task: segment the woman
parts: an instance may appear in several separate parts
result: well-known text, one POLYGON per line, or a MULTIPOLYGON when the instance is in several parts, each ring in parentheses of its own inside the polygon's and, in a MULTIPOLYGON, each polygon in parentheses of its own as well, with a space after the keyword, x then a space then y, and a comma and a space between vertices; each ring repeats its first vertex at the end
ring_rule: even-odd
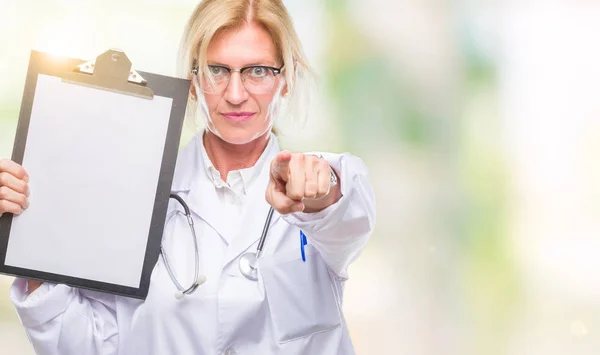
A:
MULTIPOLYGON (((195 113, 206 121, 206 129, 195 137, 179 154, 172 189, 188 203, 197 232, 202 273, 206 279, 195 292, 177 300, 173 295, 177 290, 161 257, 153 270, 148 297, 145 301, 36 281, 16 279, 11 289, 11 298, 36 352, 40 354, 326 354, 354 354, 341 310, 343 286, 349 265, 358 255, 369 239, 375 220, 374 198, 365 167, 358 158, 345 154, 313 155, 280 151, 272 129, 274 119, 288 108, 295 114, 302 105, 303 91, 310 73, 297 36, 282 1, 206 0, 198 5, 187 26, 182 46, 192 82, 190 93, 195 113), (271 206, 275 210, 263 251, 258 263, 258 281, 243 276, 237 263, 245 252, 256 250, 264 221, 271 206), (301 229, 308 238, 304 258, 300 254, 299 238, 301 229)), ((178 207, 174 202, 169 209, 162 243, 173 273, 183 286, 193 283, 195 252, 189 242, 189 227, 184 218, 175 218, 178 207)), ((28 206, 28 175, 19 164, 5 160, 0 163, 0 213, 22 213, 28 206)))

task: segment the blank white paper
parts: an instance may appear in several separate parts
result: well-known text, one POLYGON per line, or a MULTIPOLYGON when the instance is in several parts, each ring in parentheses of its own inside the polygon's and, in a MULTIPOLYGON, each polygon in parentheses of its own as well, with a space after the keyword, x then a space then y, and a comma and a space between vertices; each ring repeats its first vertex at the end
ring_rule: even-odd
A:
POLYGON ((157 96, 150 100, 62 82, 60 77, 39 75, 36 88, 23 163, 30 176, 30 207, 22 214, 13 218, 5 262, 6 265, 132 287, 139 287, 173 99, 157 96))

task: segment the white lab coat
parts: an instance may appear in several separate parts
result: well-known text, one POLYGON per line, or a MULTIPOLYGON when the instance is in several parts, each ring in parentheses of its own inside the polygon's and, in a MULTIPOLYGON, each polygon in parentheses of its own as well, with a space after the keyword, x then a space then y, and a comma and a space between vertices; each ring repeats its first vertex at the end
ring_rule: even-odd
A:
MULTIPOLYGON (((228 216, 221 213, 215 187, 209 180, 202 157, 202 137, 199 133, 179 154, 172 189, 185 199, 190 208, 197 231, 201 261, 201 274, 206 275, 207 281, 194 293, 181 300, 174 299, 175 288, 160 257, 153 271, 148 296, 145 301, 58 285, 45 284, 27 298, 25 280, 16 279, 11 289, 11 299, 37 353, 67 355, 120 354, 169 355, 225 354, 346 355, 354 353, 342 312, 343 285, 347 278, 346 268, 359 254, 369 239, 375 223, 375 202, 365 166, 359 159, 348 154, 334 154, 322 153, 339 175, 343 197, 337 203, 315 214, 298 213, 282 216, 275 212, 259 264, 259 281, 250 281, 240 274, 237 260, 247 251, 255 252, 269 208, 264 196, 269 177, 269 164, 279 150, 275 136, 263 154, 267 155, 259 174, 247 193, 249 202, 241 213, 241 231, 234 236, 228 216), (307 235, 306 262, 301 261, 299 230, 307 235)), ((171 200, 162 240, 172 268, 181 284, 187 288, 192 281, 194 272, 194 250, 185 216, 177 212, 178 204, 171 200)), ((127 218, 125 209, 121 216, 127 218)))

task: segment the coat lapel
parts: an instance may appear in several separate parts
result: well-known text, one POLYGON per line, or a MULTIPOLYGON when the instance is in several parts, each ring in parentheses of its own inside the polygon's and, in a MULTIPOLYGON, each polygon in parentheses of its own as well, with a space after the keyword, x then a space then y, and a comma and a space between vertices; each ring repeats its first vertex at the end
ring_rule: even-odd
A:
MULTIPOLYGON (((275 140, 273 145, 265 153, 267 158, 263 164, 260 172, 251 185, 246 201, 244 210, 241 216, 241 221, 239 233, 234 237, 226 252, 223 267, 225 266, 252 247, 251 253, 257 250, 253 246, 260 238, 271 206, 267 202, 265 198, 265 193, 269 181, 270 163, 280 150, 275 137, 271 138, 275 140)), ((275 211, 269 225, 274 226, 280 216, 281 215, 275 211)), ((267 239, 272 238, 272 235, 267 234, 267 239)))
POLYGON ((233 238, 232 231, 227 221, 227 217, 224 211, 214 186, 206 177, 206 174, 199 174, 203 178, 199 178, 190 191, 188 197, 188 203, 190 210, 202 219, 220 235, 229 246, 233 238))
POLYGON ((173 186, 173 192, 187 193, 185 199, 192 213, 195 214, 214 229, 224 240, 229 245, 232 239, 232 232, 227 221, 227 217, 224 212, 216 190, 213 184, 209 179, 202 157, 202 134, 198 134, 195 138, 195 142, 189 145, 190 150, 181 153, 181 168, 185 171, 180 171, 179 179, 173 186))

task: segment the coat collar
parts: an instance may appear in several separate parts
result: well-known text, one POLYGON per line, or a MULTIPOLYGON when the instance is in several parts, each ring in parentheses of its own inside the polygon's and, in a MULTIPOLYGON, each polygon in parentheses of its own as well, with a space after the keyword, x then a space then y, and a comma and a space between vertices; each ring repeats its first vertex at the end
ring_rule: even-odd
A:
MULTIPOLYGON (((203 143, 203 131, 194 136, 190 142, 179 152, 172 185, 172 192, 183 192, 190 191, 199 178, 204 182, 213 183, 210 174, 211 163, 208 159, 203 143)), ((270 140, 265 150, 255 165, 256 169, 242 169, 241 174, 245 185, 250 185, 255 179, 260 180, 260 174, 263 168, 268 168, 271 161, 277 154, 280 150, 277 138, 274 134, 270 134, 270 140)))
MULTIPOLYGON (((229 174, 226 178, 232 189, 238 194, 242 188, 244 193, 249 194, 250 187, 260 174, 261 168, 270 158, 269 152, 273 149, 278 149, 276 138, 269 136, 269 140, 268 144, 254 166, 247 168, 229 172, 229 174)), ((215 168, 208 155, 206 149, 200 149, 203 166, 210 181, 217 187, 221 187, 225 185, 225 182, 221 179, 220 172, 215 168)))
MULTIPOLYGON (((204 133, 198 133, 186 147, 182 149, 178 156, 172 188, 172 192, 187 195, 185 199, 191 211, 213 228, 225 241, 229 246, 226 253, 225 264, 230 262, 259 240, 270 207, 265 198, 265 193, 269 180, 270 161, 279 153, 279 146, 276 137, 271 133, 269 144, 257 162, 253 172, 254 176, 242 176, 246 180, 247 201, 241 216, 241 229, 239 235, 233 235, 237 232, 233 230, 225 212, 222 207, 213 181, 208 172, 209 168, 203 155, 205 151, 202 137, 204 133)), ((275 213, 271 221, 271 226, 275 223, 280 214, 275 213)))

